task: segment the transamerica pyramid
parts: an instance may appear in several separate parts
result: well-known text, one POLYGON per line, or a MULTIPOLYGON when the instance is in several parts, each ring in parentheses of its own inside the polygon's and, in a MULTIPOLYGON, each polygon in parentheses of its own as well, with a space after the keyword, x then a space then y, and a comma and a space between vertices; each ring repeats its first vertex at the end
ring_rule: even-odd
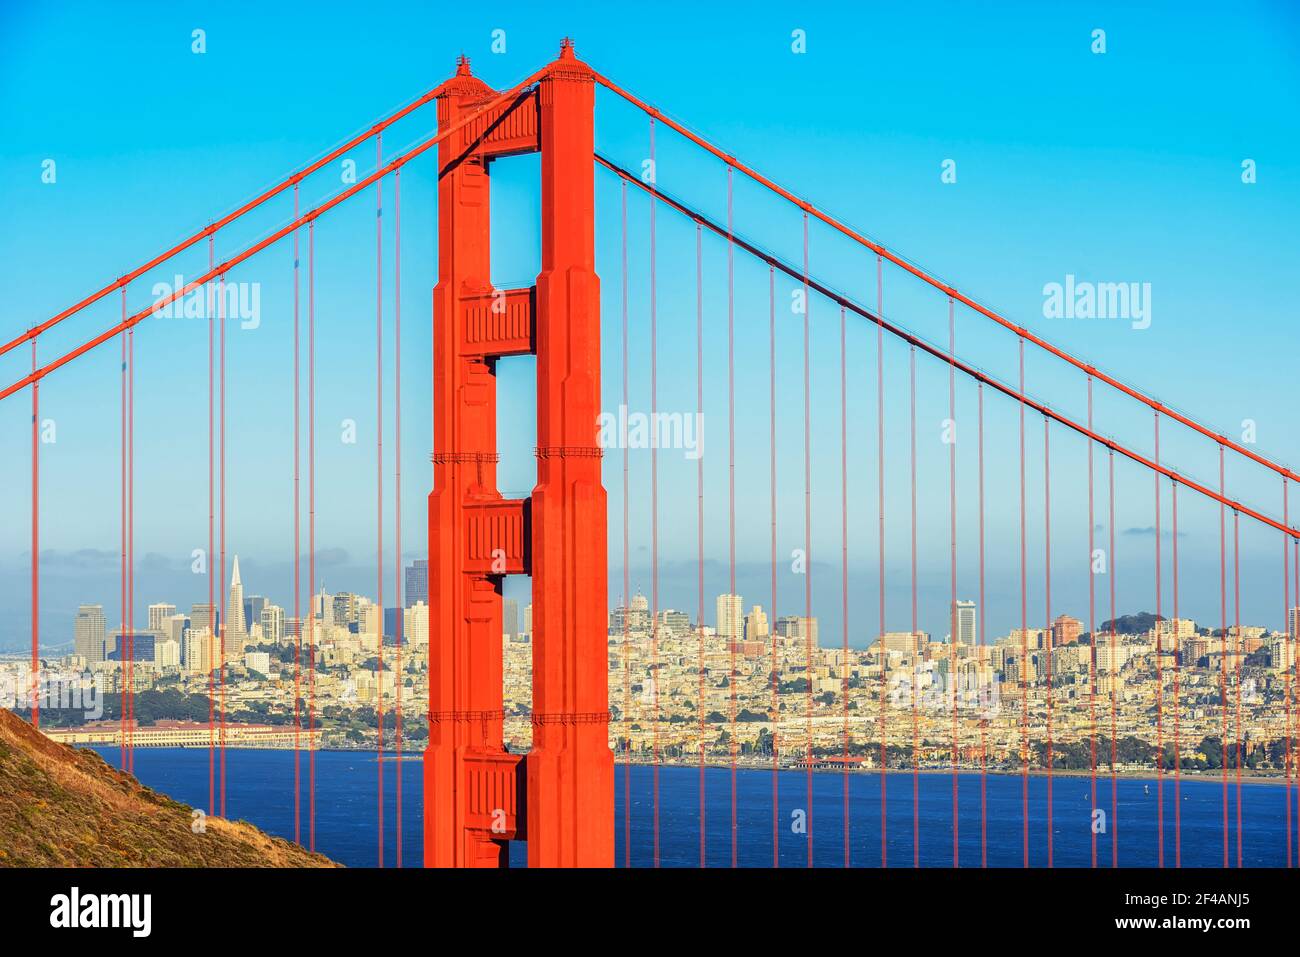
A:
POLYGON ((224 639, 225 656, 227 660, 242 659, 248 633, 244 612, 244 598, 240 574, 238 556, 233 559, 232 574, 228 596, 225 620, 226 628, 224 639))

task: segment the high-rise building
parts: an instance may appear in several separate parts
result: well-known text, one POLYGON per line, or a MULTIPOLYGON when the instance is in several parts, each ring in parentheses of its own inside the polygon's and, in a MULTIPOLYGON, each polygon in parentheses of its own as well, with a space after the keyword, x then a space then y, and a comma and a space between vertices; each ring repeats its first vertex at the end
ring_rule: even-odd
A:
POLYGON ((880 641, 886 651, 893 652, 912 653, 925 646, 930 639, 924 631, 912 632, 887 632, 882 635, 880 641))
POLYGON ((154 647, 153 663, 158 669, 178 668, 180 663, 180 646, 178 642, 168 637, 155 642, 154 647))
POLYGON ((1010 631, 1008 636, 1010 643, 1018 647, 1023 642, 1026 648, 1032 650, 1037 650, 1045 647, 1044 629, 1027 628, 1023 629, 1015 628, 1010 631))
POLYGON ((1300 607, 1292 607, 1288 613, 1288 631, 1291 636, 1295 638, 1300 638, 1300 607))
POLYGON ((216 634, 216 626, 220 621, 219 606, 204 603, 192 603, 190 617, 191 623, 190 627, 194 631, 206 631, 210 634, 216 634), (216 618, 215 622, 211 620, 212 616, 216 618))
POLYGON ((404 607, 384 607, 382 618, 383 626, 383 634, 391 639, 397 635, 399 623, 404 623, 404 607))
POLYGON ((233 558, 232 575, 229 588, 226 615, 224 641, 225 652, 228 659, 242 660, 244 652, 244 644, 247 637, 247 625, 244 616, 244 601, 243 588, 240 574, 238 556, 233 558))
POLYGON ((1210 642, 1202 638, 1191 638, 1189 639, 1180 639, 1178 647, 1179 661, 1184 666, 1196 666, 1201 659, 1206 657, 1210 651, 1210 642))
POLYGON ((955 629, 955 639, 957 643, 970 647, 975 646, 977 642, 976 605, 974 601, 958 600, 954 605, 955 629))
POLYGON ((1082 631, 1082 621, 1068 615, 1062 614, 1052 622, 1052 646, 1060 646, 1076 643, 1082 631))
POLYGON ((661 634, 667 631, 678 637, 684 637, 690 633, 690 617, 687 613, 673 609, 665 609, 659 613, 659 629, 661 634))
POLYGON ((122 661, 129 659, 133 661, 153 661, 155 656, 156 635, 152 632, 136 631, 133 634, 127 631, 118 631, 112 636, 113 642, 113 649, 107 656, 109 660, 122 661))
POLYGON ((777 636, 789 639, 811 640, 812 648, 818 648, 818 620, 815 616, 810 618, 799 616, 784 616, 777 619, 774 629, 777 636))
POLYGON ((164 603, 156 603, 148 606, 148 627, 150 631, 162 633, 166 631, 166 621, 177 612, 175 605, 164 603))
POLYGON ((428 571, 427 560, 418 559, 405 568, 404 583, 404 607, 409 608, 419 602, 427 604, 428 600, 428 571))
POLYGON ((716 598, 716 632, 719 637, 738 639, 743 638, 743 613, 741 596, 733 594, 722 594, 716 598))
MULTIPOLYGON (((611 612, 609 634, 636 633, 648 633, 651 622, 648 601, 644 596, 638 593, 632 600, 630 605, 617 607, 611 612)), ((531 633, 531 604, 526 611, 526 624, 525 631, 531 633)))
POLYGON ((186 630, 184 651, 182 657, 183 671, 196 674, 205 674, 220 667, 217 651, 212 635, 205 629, 192 628, 186 630))
POLYGON ((185 634, 189 627, 189 618, 182 614, 171 615, 164 623, 163 636, 177 643, 182 660, 184 653, 185 634))
POLYGON ((285 635, 285 616, 284 609, 277 605, 267 604, 261 610, 259 622, 261 626, 263 640, 268 642, 277 643, 281 642, 285 635))
POLYGON ((404 610, 403 644, 417 647, 427 645, 428 641, 428 606, 423 602, 418 602, 411 607, 404 610))
POLYGON ((337 625, 345 627, 355 631, 355 626, 358 622, 358 615, 359 605, 358 596, 348 593, 339 593, 332 596, 332 622, 337 625))
POLYGON ((161 631, 164 636, 179 643, 182 641, 183 633, 189 622, 188 616, 183 614, 171 614, 162 623, 161 631))
POLYGON ((310 597, 309 604, 307 611, 309 616, 314 617, 318 626, 323 627, 332 623, 333 608, 332 603, 332 597, 326 594, 322 585, 319 591, 310 597))
POLYGON ((511 640, 515 639, 519 632, 519 608, 516 599, 503 599, 503 634, 511 640))
POLYGON ((525 606, 524 612, 523 631, 531 636, 533 630, 532 623, 533 614, 531 602, 525 606))
POLYGON ((1163 619, 1155 623, 1154 630, 1162 639, 1181 639, 1194 637, 1196 633, 1195 621, 1191 619, 1178 618, 1176 619, 1163 619))
POLYGON ((1108 643, 1104 645, 1098 644, 1096 651, 1098 669, 1105 671, 1120 671, 1129 658, 1131 653, 1131 646, 1125 645, 1112 645, 1108 643))
POLYGON ((88 664, 103 662, 106 658, 105 646, 107 629, 107 624, 102 605, 96 604, 83 604, 79 608, 74 624, 74 646, 76 654, 85 658, 88 664))
POLYGON ((260 623, 262 611, 270 602, 265 596, 251 595, 244 599, 244 608, 246 628, 251 631, 253 625, 260 623))
POLYGON ((1284 671, 1293 669, 1295 665, 1295 654, 1294 642, 1291 637, 1285 636, 1275 640, 1270 647, 1270 659, 1271 667, 1276 670, 1284 671))
POLYGON ((745 617, 744 628, 745 637, 747 641, 765 640, 769 633, 769 624, 767 615, 760 605, 755 604, 752 608, 750 613, 745 617))
POLYGON ((358 625, 357 631, 359 635, 368 636, 371 641, 377 644, 382 634, 382 610, 378 605, 363 598, 358 607, 357 617, 358 625))

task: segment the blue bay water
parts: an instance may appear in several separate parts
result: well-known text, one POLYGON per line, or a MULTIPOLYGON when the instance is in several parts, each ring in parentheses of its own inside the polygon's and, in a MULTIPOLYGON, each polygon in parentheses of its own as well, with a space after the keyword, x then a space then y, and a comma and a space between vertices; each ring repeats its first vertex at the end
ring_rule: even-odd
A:
MULTIPOLYGON (((376 866, 378 837, 378 763, 373 753, 326 751, 316 755, 316 848, 348 866, 376 866)), ((810 815, 807 776, 802 770, 777 772, 776 830, 781 867, 806 866, 810 838, 815 866, 844 866, 845 776, 833 773, 813 773, 810 815), (810 834, 795 832, 800 813, 808 821, 810 834)), ((293 839, 294 752, 232 749, 226 753, 227 817, 244 819, 277 836, 293 839)), ((1157 782, 1123 777, 1117 783, 1118 815, 1111 819, 1111 778, 1098 776, 1098 805, 1108 816, 1106 832, 1097 839, 1098 865, 1108 867, 1116 839, 1120 867, 1157 865, 1157 782)), ((662 867, 697 867, 700 862, 700 771, 691 767, 659 768, 659 856, 662 867)), ((1247 867, 1287 865, 1287 787, 1246 782, 1241 786, 1242 862, 1247 867)), ((1219 867, 1223 861, 1223 790, 1220 780, 1184 779, 1181 786, 1181 854, 1184 867, 1219 867)), ((741 867, 773 865, 773 774, 769 770, 741 769, 736 772, 736 860, 741 867)), ((1055 777, 1052 782, 1053 864, 1085 868, 1091 863, 1091 783, 1088 777, 1055 777)), ((134 769, 142 783, 189 805, 208 808, 209 757, 205 749, 138 749, 134 769)), ((1020 776, 988 775, 984 782, 987 807, 988 866, 1022 867, 1024 802, 1020 776)), ((654 768, 617 766, 615 787, 617 863, 625 863, 624 793, 629 792, 631 864, 653 866, 654 768)), ((932 772, 917 779, 920 865, 952 867, 952 775, 932 772)), ((880 775, 854 772, 847 777, 850 861, 853 866, 881 865, 880 775)), ((708 767, 704 773, 706 858, 710 868, 731 865, 731 771, 708 767)), ((913 865, 913 776, 891 773, 885 794, 888 865, 913 865)), ((981 775, 964 772, 958 776, 958 853, 960 866, 979 866, 981 859, 981 775)), ((403 866, 422 864, 422 765, 418 759, 401 761, 403 866)), ((1028 781, 1029 860, 1032 867, 1047 865, 1047 779, 1033 776, 1028 781)), ((398 762, 384 761, 384 864, 395 864, 398 762)), ((1174 785, 1170 776, 1164 786, 1166 866, 1175 863, 1174 785)), ((1236 865, 1237 786, 1230 778, 1227 794, 1230 863, 1236 865)), ((307 756, 302 754, 302 841, 307 842, 307 756)), ((525 865, 526 847, 512 844, 512 865, 525 865)), ((103 747, 99 753, 116 766, 120 751, 103 747)))

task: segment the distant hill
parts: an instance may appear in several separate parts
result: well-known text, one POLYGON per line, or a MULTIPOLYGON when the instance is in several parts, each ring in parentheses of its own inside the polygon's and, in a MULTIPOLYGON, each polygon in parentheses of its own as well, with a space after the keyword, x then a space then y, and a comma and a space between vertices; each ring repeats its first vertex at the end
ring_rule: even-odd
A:
MULTIPOLYGON (((1138 612, 1140 613, 1118 616, 1113 622, 1113 630, 1115 634, 1141 634, 1151 631, 1157 620, 1167 620, 1165 616, 1158 616, 1149 612, 1138 612)), ((1098 635, 1110 634, 1112 630, 1112 622, 1108 620, 1100 625, 1098 629, 1098 635)))
POLYGON ((337 867, 322 855, 310 853, 293 843, 267 835, 248 823, 207 818, 195 833, 193 809, 140 785, 135 778, 111 767, 95 752, 55 743, 8 710, 0 709, 0 866, 31 867, 80 866, 161 867, 337 867))

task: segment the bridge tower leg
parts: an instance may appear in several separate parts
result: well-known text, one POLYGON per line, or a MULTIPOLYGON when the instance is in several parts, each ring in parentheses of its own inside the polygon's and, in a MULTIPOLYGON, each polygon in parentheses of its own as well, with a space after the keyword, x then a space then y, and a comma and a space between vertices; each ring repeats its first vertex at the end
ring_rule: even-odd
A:
POLYGON ((599 284, 594 265, 594 75, 565 42, 560 58, 540 85, 542 268, 537 281, 538 483, 532 495, 533 591, 533 744, 527 763, 528 865, 533 866, 606 867, 614 864, 614 768, 608 740, 608 686, 607 508, 597 436, 600 407, 600 339, 599 284))
MULTIPOLYGON (((502 753, 502 674, 500 578, 467 559, 476 518, 484 506, 503 501, 496 487, 496 388, 494 356, 466 346, 466 320, 489 285, 489 221, 487 157, 478 151, 462 156, 469 144, 468 135, 457 135, 439 144, 439 280, 434 291, 434 487, 429 499, 429 742, 425 756, 425 861, 428 866, 499 866, 507 860, 503 835, 471 822, 470 770, 502 753)), ((446 129, 493 92, 472 76, 464 59, 438 101, 439 125, 446 129)))
MULTIPOLYGON (((611 866, 613 862, 613 759, 608 744, 607 680, 606 509, 597 442, 599 402, 599 288, 594 266, 593 74, 565 42, 561 55, 536 90, 497 107, 439 144, 439 280, 434 292, 434 487, 429 499, 429 741, 424 760, 425 866, 506 866, 510 840, 527 840, 529 866, 611 866), (489 163, 499 157, 540 150, 542 154, 542 273, 530 289, 495 290, 490 283, 489 163), (538 482, 530 499, 505 500, 496 488, 496 362, 501 356, 537 354, 538 482), (534 575, 533 749, 525 759, 503 747, 501 582, 509 573, 534 575)), ((439 125, 445 129, 493 98, 493 91, 472 75, 464 58, 439 97, 439 125)))

